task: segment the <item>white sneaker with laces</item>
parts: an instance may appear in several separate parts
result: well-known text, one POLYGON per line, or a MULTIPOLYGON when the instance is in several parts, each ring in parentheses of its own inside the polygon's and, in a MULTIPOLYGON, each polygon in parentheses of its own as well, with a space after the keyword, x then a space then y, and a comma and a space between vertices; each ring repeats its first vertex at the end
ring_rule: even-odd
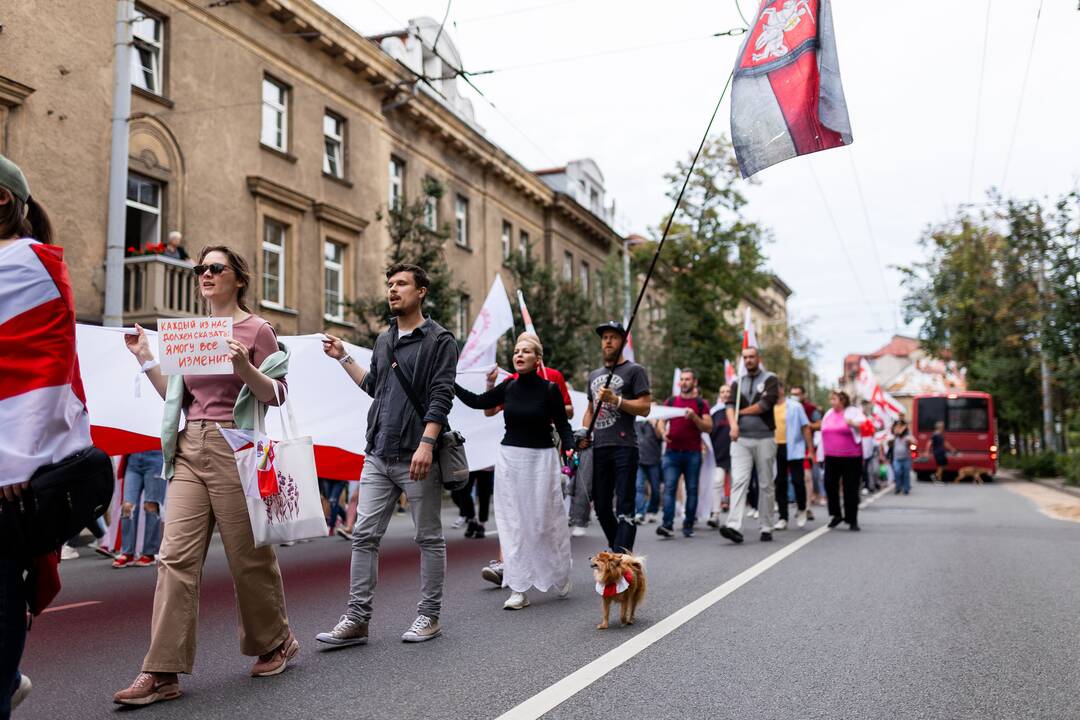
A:
POLYGON ((526 593, 513 592, 505 602, 503 608, 509 610, 517 610, 525 608, 530 604, 525 594, 526 593))
POLYGON ((437 619, 421 614, 414 621, 410 627, 402 636, 402 641, 415 643, 431 640, 441 635, 441 627, 437 619))
POLYGON ((804 528, 806 524, 807 520, 807 511, 799 511, 796 516, 796 524, 799 529, 804 528))
POLYGON ((574 526, 571 531, 571 537, 584 537, 586 534, 586 528, 578 526, 574 526))
POLYGON ((747 512, 748 517, 755 519, 759 517, 759 511, 751 507, 747 512))
POLYGON ((451 527, 454 529, 459 529, 464 526, 468 519, 463 516, 458 516, 456 520, 452 523, 451 527))
POLYGON ((788 526, 787 521, 783 519, 779 519, 775 524, 773 529, 778 531, 781 530, 786 530, 788 526))
POLYGON ((71 560, 76 559, 80 556, 76 549, 65 543, 62 545, 61 552, 61 560, 71 560))

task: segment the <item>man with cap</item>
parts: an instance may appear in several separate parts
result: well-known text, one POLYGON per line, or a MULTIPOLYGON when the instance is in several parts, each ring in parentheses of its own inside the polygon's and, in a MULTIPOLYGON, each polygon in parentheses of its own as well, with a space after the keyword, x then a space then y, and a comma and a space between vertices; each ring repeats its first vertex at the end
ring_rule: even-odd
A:
POLYGON ((610 321, 597 326, 596 331, 600 339, 604 365, 590 373, 587 392, 589 403, 583 422, 588 428, 596 415, 592 438, 583 442, 593 447, 593 503, 598 520, 603 529, 610 548, 616 552, 632 552, 636 533, 634 519, 638 462, 638 446, 634 425, 636 416, 648 416, 652 402, 647 372, 643 367, 622 357, 627 333, 621 322, 610 321))

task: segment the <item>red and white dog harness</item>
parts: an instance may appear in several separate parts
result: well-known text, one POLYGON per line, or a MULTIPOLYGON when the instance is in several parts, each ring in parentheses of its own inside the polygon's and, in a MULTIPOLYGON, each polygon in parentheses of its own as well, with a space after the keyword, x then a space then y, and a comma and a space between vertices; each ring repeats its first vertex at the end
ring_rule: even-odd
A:
POLYGON ((612 597, 626 591, 633 579, 633 573, 629 570, 625 570, 622 577, 618 579, 615 583, 609 583, 605 585, 597 582, 595 586, 596 592, 603 597, 612 597))

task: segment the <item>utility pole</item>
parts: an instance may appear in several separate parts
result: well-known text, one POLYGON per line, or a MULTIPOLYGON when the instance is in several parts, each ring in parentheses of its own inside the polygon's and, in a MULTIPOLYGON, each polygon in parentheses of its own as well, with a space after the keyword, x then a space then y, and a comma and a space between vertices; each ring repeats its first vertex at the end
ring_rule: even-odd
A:
POLYGON ((117 0, 114 48, 114 87, 109 174, 106 261, 106 284, 103 326, 121 326, 123 322, 124 259, 124 240, 126 224, 126 200, 129 146, 129 121, 131 106, 130 50, 131 38, 131 24, 134 13, 132 0, 117 0))
POLYGON ((1047 330, 1045 259, 1040 250, 1038 261, 1037 287, 1041 317, 1040 322, 1040 364, 1042 399, 1043 431, 1044 441, 1046 445, 1043 449, 1058 452, 1058 445, 1054 423, 1051 390, 1051 373, 1046 358, 1046 342, 1047 330))

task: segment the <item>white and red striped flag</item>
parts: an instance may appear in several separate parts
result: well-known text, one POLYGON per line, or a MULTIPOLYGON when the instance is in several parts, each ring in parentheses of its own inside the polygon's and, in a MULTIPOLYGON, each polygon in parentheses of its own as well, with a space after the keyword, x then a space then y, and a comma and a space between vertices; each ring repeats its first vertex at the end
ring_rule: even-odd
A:
MULTIPOLYGON (((743 360, 741 351, 750 348, 759 348, 750 309, 748 306, 745 311, 743 336, 738 364, 738 377, 745 375, 747 371, 743 360)), ((760 367, 764 368, 764 364, 761 362, 760 367)))
POLYGON ((724 376, 726 385, 730 385, 735 382, 736 375, 734 367, 729 360, 725 359, 724 364, 724 376))
POLYGON ((76 349, 74 297, 60 248, 22 239, 0 250, 0 422, 0 486, 25 482, 41 466, 56 462, 91 445, 90 426, 76 349))

